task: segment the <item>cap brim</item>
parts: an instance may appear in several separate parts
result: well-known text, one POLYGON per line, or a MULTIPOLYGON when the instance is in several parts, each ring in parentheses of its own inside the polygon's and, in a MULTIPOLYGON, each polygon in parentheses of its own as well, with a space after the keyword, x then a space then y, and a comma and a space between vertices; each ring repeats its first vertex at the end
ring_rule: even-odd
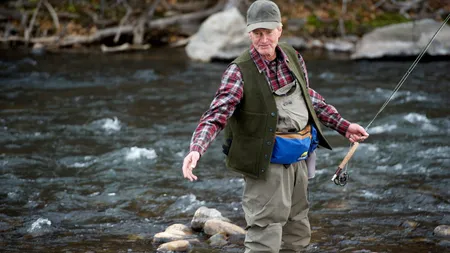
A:
POLYGON ((280 26, 280 23, 276 22, 258 22, 260 23, 255 23, 247 26, 246 31, 249 32, 253 31, 253 30, 261 28, 265 29, 269 29, 271 30, 275 29, 280 26))

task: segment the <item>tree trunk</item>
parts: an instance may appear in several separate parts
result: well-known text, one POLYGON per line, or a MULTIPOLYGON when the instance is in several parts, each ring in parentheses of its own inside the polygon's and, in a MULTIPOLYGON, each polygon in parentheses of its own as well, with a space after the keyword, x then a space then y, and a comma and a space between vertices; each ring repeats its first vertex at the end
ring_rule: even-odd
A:
POLYGON ((156 8, 160 1, 161 0, 155 0, 146 12, 143 13, 138 20, 136 27, 133 31, 133 44, 138 45, 142 45, 144 41, 144 37, 146 29, 146 23, 150 21, 152 18, 154 14, 156 8))

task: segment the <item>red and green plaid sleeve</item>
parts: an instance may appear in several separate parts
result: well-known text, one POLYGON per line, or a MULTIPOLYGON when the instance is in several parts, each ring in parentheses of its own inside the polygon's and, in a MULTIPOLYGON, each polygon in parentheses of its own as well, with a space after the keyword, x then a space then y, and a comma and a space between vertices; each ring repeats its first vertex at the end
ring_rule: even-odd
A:
POLYGON ((241 71, 236 64, 231 64, 225 71, 221 79, 221 83, 209 108, 202 116, 199 124, 193 134, 190 147, 190 151, 197 151, 202 155, 203 155, 210 143, 225 126, 229 117, 233 114, 236 107, 239 103, 243 95, 243 84, 241 71))

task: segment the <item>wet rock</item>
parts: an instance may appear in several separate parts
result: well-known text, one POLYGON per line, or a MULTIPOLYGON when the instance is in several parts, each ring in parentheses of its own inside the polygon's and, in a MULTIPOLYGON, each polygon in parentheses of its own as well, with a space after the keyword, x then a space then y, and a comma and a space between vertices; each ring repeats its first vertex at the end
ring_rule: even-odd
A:
POLYGON ((250 46, 250 41, 246 32, 246 23, 244 18, 237 8, 233 7, 210 16, 201 26, 198 32, 190 38, 191 39, 186 47, 186 54, 192 59, 207 62, 213 59, 233 59, 240 55, 245 50, 250 46))
POLYGON ((174 234, 185 235, 192 235, 192 230, 188 227, 186 225, 180 224, 174 224, 170 226, 164 231, 166 232, 174 234))
POLYGON ((318 39, 314 39, 312 40, 308 43, 307 48, 322 48, 324 47, 324 43, 320 40, 318 39))
POLYGON ((219 233, 223 233, 227 235, 240 234, 245 234, 246 232, 244 229, 238 226, 225 221, 220 220, 216 219, 211 219, 206 222, 203 229, 205 233, 209 235, 213 235, 219 233))
POLYGON ((438 225, 434 230, 434 235, 441 237, 443 237, 450 238, 450 226, 448 225, 438 225))
POLYGON ((291 36, 287 37, 283 37, 280 41, 288 44, 297 49, 303 49, 307 47, 307 42, 302 38, 300 37, 291 36))
POLYGON ((127 239, 130 241, 134 241, 143 240, 146 238, 143 235, 133 234, 129 235, 128 235, 127 239))
POLYGON ((227 239, 226 235, 219 233, 212 236, 208 239, 208 243, 212 246, 217 247, 221 247, 227 244, 227 239))
POLYGON ((224 221, 229 222, 230 220, 222 216, 222 215, 219 211, 215 209, 211 209, 204 206, 203 206, 196 210, 193 218, 191 222, 191 228, 196 231, 199 231, 203 229, 204 225, 208 220, 213 219, 223 220, 224 221))
POLYGON ((419 224, 418 222, 412 221, 403 221, 400 225, 401 227, 411 229, 415 229, 419 224))
POLYGON ((168 227, 162 232, 156 234, 153 238, 153 244, 160 245, 157 252, 174 252, 183 251, 185 247, 192 248, 195 246, 195 252, 197 252, 198 246, 202 244, 199 240, 199 238, 205 238, 205 234, 210 236, 207 241, 210 246, 222 249, 225 247, 231 247, 242 246, 245 238, 245 230, 242 228, 229 222, 229 219, 225 218, 218 210, 201 207, 196 212, 191 222, 192 227, 187 226, 182 224, 174 224, 168 227), (202 229, 204 233, 198 234, 191 228, 196 227, 199 233, 202 229), (184 242, 188 242, 189 246, 184 242))
POLYGON ((185 240, 175 240, 177 241, 172 241, 161 245, 157 248, 157 252, 171 252, 175 251, 176 252, 180 251, 183 252, 188 251, 191 247, 189 241, 185 240))
POLYGON ((355 46, 354 45, 353 43, 342 39, 337 39, 333 40, 325 42, 325 48, 330 51, 347 52, 351 52, 353 51, 355 46))
MULTIPOLYGON (((440 23, 430 19, 417 21, 391 25, 377 29, 365 35, 359 43, 357 44, 355 52, 351 57, 352 59, 375 58, 379 58, 389 56, 417 56, 428 43, 441 25, 440 23)), ((450 55, 450 27, 446 26, 445 25, 427 51, 427 53, 433 56, 439 56, 450 55)))
POLYGON ((153 238, 153 243, 157 244, 171 242, 171 241, 184 240, 193 238, 192 231, 190 228, 182 224, 174 224, 170 226, 164 231, 165 232, 157 233, 153 238))
POLYGON ((153 243, 157 244, 164 243, 172 241, 184 239, 185 236, 182 235, 172 234, 165 232, 161 232, 156 234, 155 235, 153 238, 153 243))
POLYGON ((31 53, 36 55, 40 55, 45 53, 45 46, 43 44, 39 43, 35 43, 32 48, 31 51, 31 53))

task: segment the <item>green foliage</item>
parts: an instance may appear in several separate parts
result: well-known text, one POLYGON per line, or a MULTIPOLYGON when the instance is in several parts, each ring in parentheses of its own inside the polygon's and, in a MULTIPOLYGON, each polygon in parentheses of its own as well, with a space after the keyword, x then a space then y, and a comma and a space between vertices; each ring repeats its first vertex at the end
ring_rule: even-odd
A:
POLYGON ((323 22, 320 21, 316 15, 309 15, 307 18, 307 24, 309 25, 317 28, 323 26, 323 22))
POLYGON ((353 21, 345 21, 344 24, 345 29, 347 33, 354 34, 355 34, 359 31, 355 30, 357 29, 357 24, 353 21))
POLYGON ((77 11, 77 10, 74 4, 69 4, 67 7, 67 11, 72 13, 76 13, 77 11))
POLYGON ((382 14, 378 16, 374 19, 369 22, 368 25, 374 28, 393 24, 402 23, 411 21, 402 15, 397 13, 382 13, 382 14))

